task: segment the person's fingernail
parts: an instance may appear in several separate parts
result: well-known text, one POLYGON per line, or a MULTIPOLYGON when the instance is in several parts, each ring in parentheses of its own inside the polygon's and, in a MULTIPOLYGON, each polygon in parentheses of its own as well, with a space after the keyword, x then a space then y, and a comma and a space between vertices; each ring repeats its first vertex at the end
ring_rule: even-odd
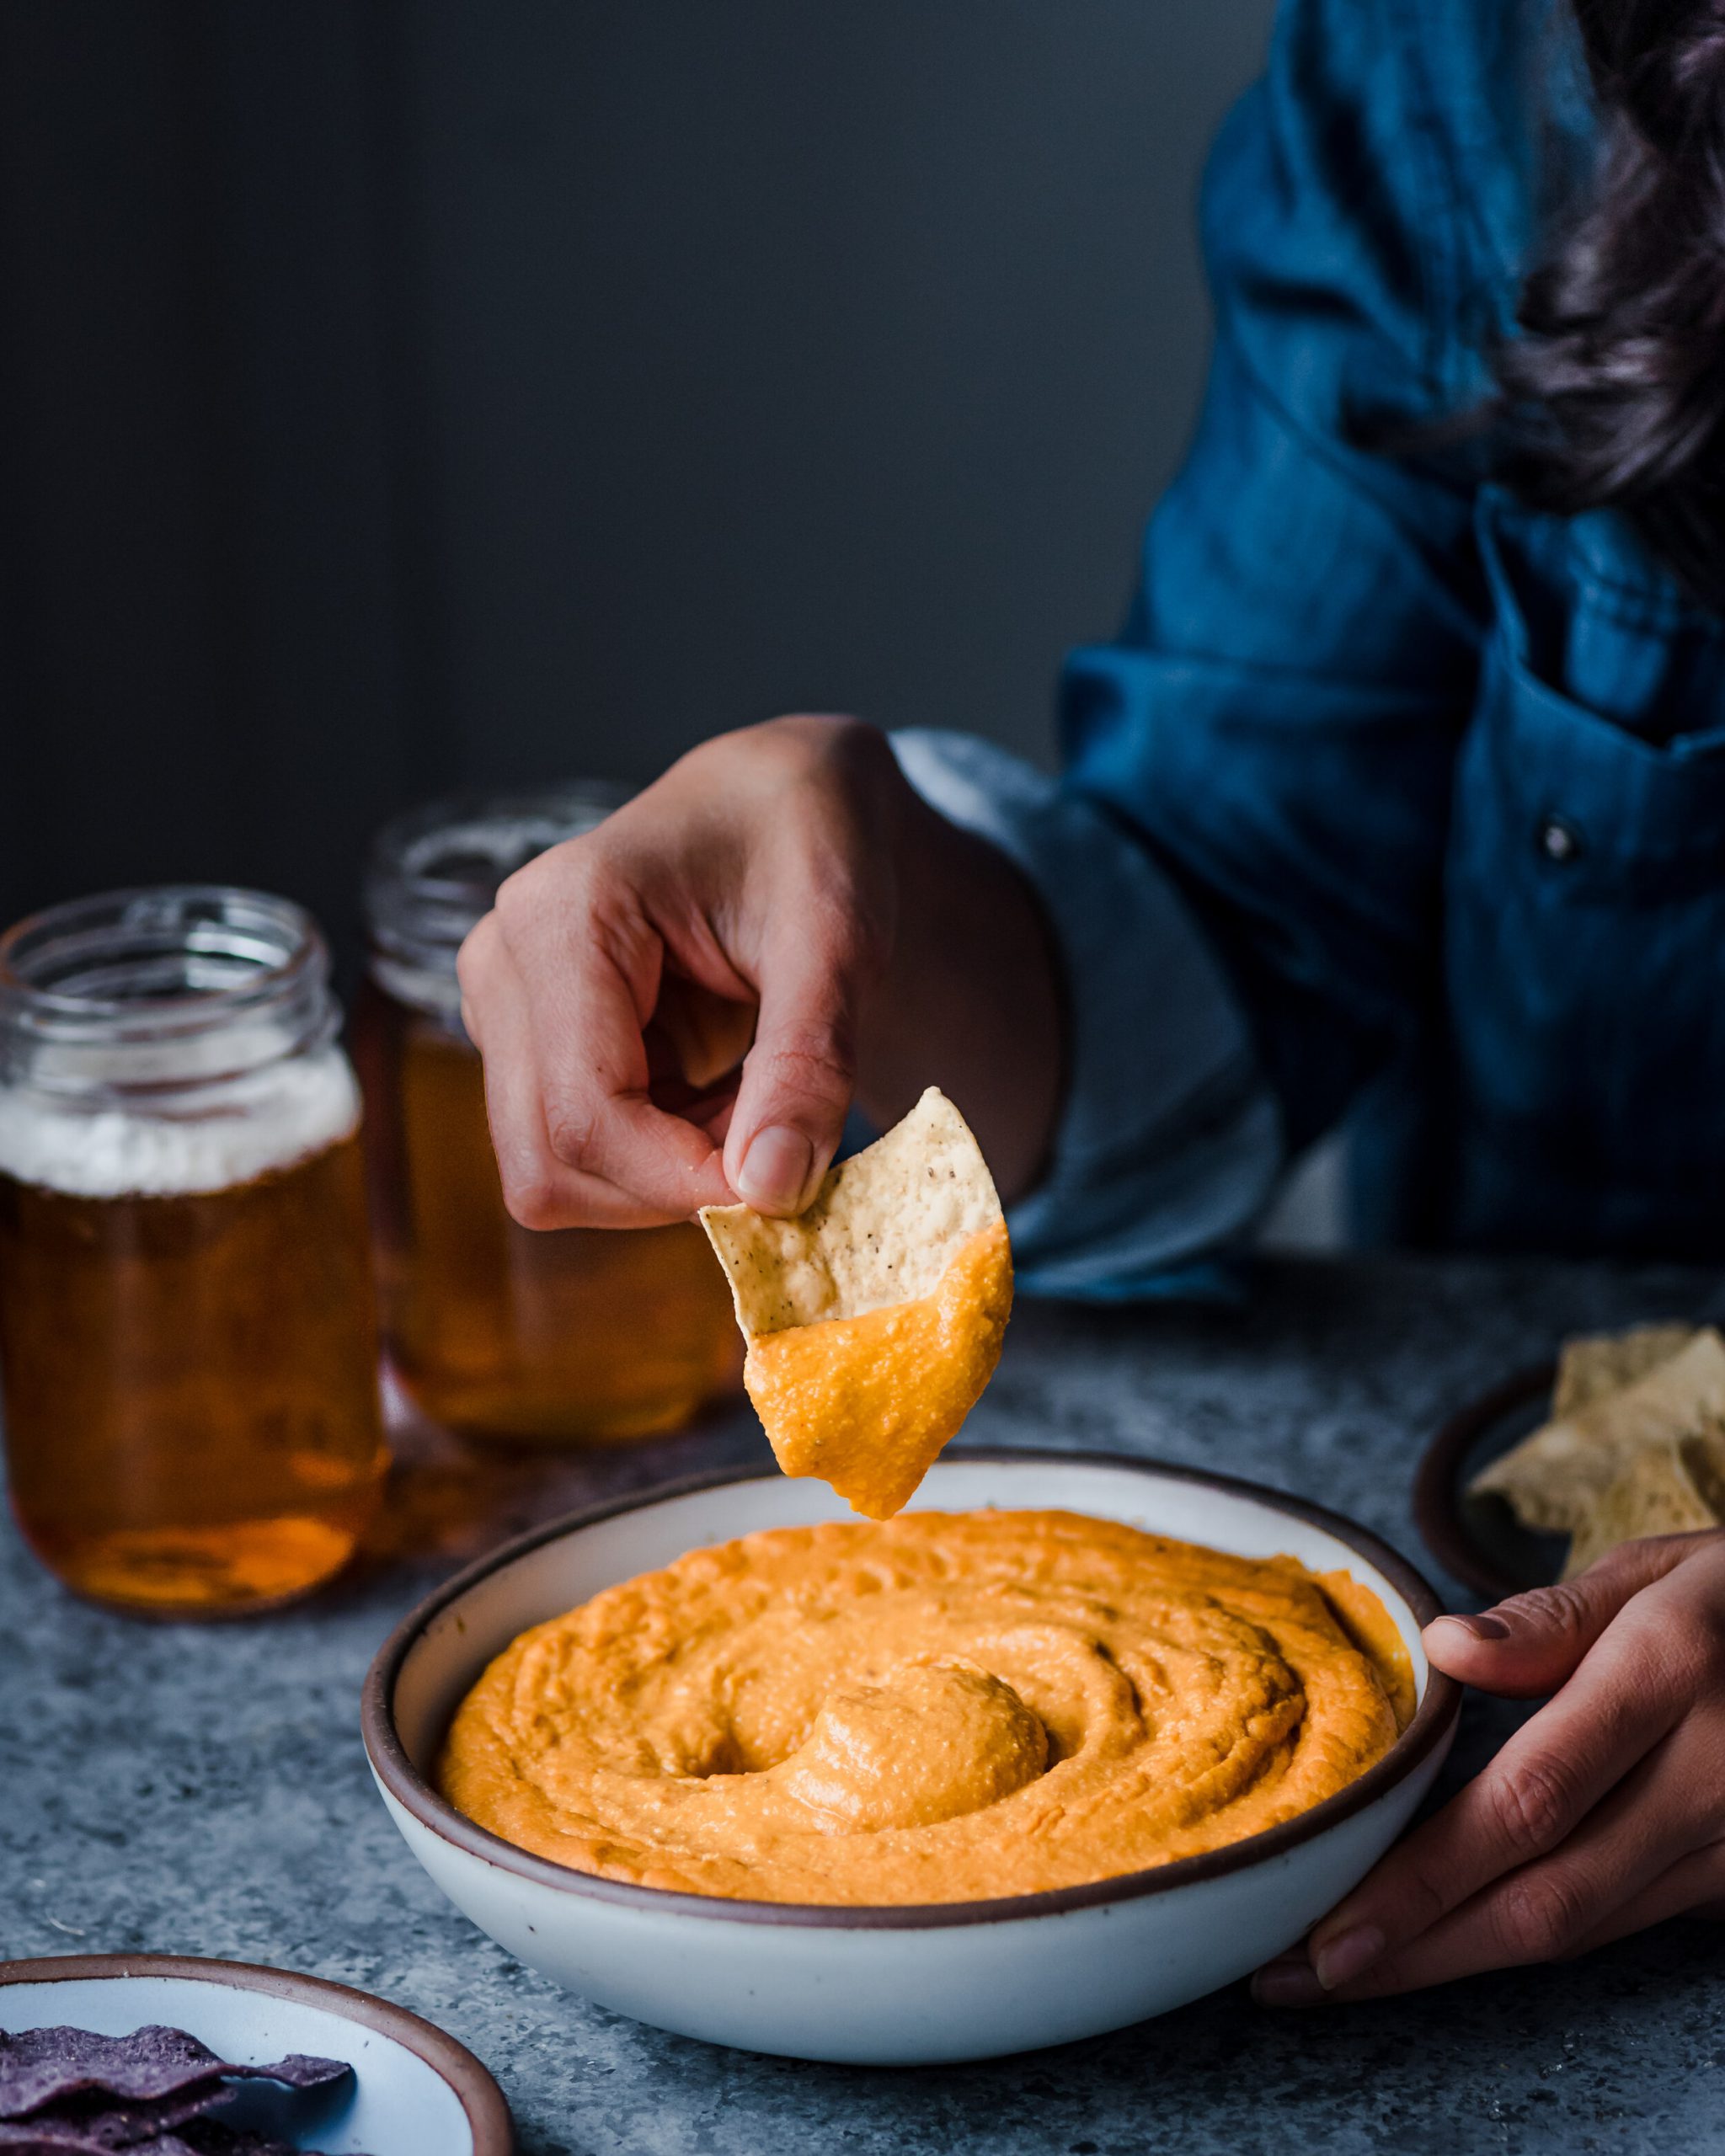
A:
POLYGON ((1385 1935, 1376 1926, 1363 1925, 1348 1929, 1333 1940, 1312 1948, 1311 1959, 1316 1980, 1326 1993, 1363 1974, 1382 1956, 1388 1945, 1385 1935))
POLYGON ((810 1140, 801 1133, 785 1126, 771 1126, 758 1132, 748 1147, 737 1180, 737 1192, 745 1203, 759 1210, 789 1213, 799 1209, 813 1166, 813 1148, 810 1140))
POLYGON ((1327 1994, 1310 1962, 1302 1953, 1285 1956, 1259 1969, 1252 1978, 1251 1994, 1258 2004, 1272 2008, 1301 2008, 1323 2004, 1327 1994))
POLYGON ((1494 1641, 1509 1638, 1511 1628, 1505 1620, 1489 1614, 1469 1615, 1450 1614, 1434 1620, 1434 1624, 1457 1627, 1471 1639, 1494 1641))

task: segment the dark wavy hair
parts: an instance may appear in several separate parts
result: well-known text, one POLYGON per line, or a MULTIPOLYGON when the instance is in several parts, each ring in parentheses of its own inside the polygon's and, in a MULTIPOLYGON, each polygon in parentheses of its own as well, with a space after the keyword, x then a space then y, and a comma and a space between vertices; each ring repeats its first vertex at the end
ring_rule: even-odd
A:
POLYGON ((1573 0, 1601 124, 1599 163, 1594 181, 1522 289, 1515 317, 1519 332, 1495 344, 1499 476, 1530 504, 1566 515, 1605 505, 1620 510, 1701 605, 1725 613, 1725 0, 1573 0))

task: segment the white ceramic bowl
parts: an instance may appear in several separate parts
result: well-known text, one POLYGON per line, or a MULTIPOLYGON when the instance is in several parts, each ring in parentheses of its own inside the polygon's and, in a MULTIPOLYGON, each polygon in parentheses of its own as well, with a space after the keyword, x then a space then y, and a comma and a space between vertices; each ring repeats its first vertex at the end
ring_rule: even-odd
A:
POLYGON ((1362 1876, 1405 1825, 1436 1775, 1454 1734, 1459 1691, 1425 1662, 1419 1632, 1440 1606, 1423 1579, 1378 1539, 1335 1514, 1244 1481, 1118 1457, 1018 1451, 949 1453, 926 1478, 917 1508, 1065 1508, 1257 1558, 1289 1552, 1316 1570, 1344 1567, 1379 1595, 1399 1628, 1416 1671, 1418 1710, 1390 1753, 1356 1782, 1294 1821, 1215 1852, 1084 1886, 980 1903, 868 1908, 739 1902, 601 1881, 524 1852, 475 1825, 440 1798, 427 1776, 454 1709, 490 1659, 523 1629, 686 1551, 760 1529, 852 1517, 825 1484, 773 1476, 723 1476, 622 1501, 530 1533, 481 1560, 427 1599, 384 1645, 366 1679, 363 1720, 367 1752, 385 1801, 414 1853, 459 1908, 524 1962, 597 2003, 661 2028, 748 2050, 836 2062, 905 2064, 984 2057, 1087 2037, 1168 2009, 1242 1976, 1294 1943, 1362 1876))

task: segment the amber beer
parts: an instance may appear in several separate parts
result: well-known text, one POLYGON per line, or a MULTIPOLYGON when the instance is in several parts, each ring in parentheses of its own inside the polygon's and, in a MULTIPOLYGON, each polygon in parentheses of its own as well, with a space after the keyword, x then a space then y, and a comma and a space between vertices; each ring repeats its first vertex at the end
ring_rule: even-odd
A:
POLYGON ((635 1231, 526 1231, 505 1210, 487 1126, 480 1060, 470 1045, 429 1018, 368 997, 360 1014, 362 1068, 380 1072, 376 1119, 394 1118, 393 1188, 379 1195, 380 1278, 391 1356, 405 1385, 429 1416, 453 1428, 536 1440, 625 1438, 676 1427, 737 1379, 740 1348, 725 1283, 702 1234, 686 1224, 635 1231))
POLYGON ((386 829, 375 848, 366 899, 372 942, 371 979, 355 1013, 355 1051, 366 1094, 384 1331, 392 1361, 414 1401, 434 1420, 473 1434, 537 1443, 622 1440, 677 1427, 740 1379, 740 1345, 726 1282, 699 1230, 687 1224, 631 1231, 526 1231, 506 1214, 486 1123, 481 1060, 461 1028, 454 958, 462 937, 488 909, 501 878, 547 846, 595 825, 615 802, 598 792, 579 792, 520 800, 441 803, 386 829))
POLYGON ((77 1592, 134 1611, 210 1615, 270 1605, 307 1591, 347 1562, 375 1508, 384 1470, 356 1082, 334 1041, 321 942, 299 910, 244 893, 186 889, 83 902, 26 923, 0 946, 0 1360, 11 1500, 22 1531, 41 1559, 77 1592))

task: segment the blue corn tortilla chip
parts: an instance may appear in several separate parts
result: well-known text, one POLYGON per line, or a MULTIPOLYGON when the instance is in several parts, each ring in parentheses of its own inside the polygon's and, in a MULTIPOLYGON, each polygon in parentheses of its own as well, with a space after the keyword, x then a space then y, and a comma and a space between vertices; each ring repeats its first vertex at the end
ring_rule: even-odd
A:
POLYGON ((0 2151, 6 2156, 316 2156, 316 2152, 301 2150, 296 2145, 251 2132, 239 2133, 213 2126, 190 2141, 176 2132, 153 2132, 143 2139, 108 2137, 109 2115, 93 2115, 88 2118, 41 2118, 23 2122, 0 2122, 0 2151))
POLYGON ((271 2080, 302 2091, 329 2087, 353 2071, 344 2062, 296 2054, 263 2066, 227 2063, 186 2031, 152 2024, 119 2038, 61 2025, 0 2035, 0 2121, 20 2121, 72 2097, 98 2095, 136 2103, 184 2094, 205 2084, 238 2079, 271 2080))
POLYGON ((42 2119, 23 2122, 0 2122, 0 2150, 6 2156, 318 2156, 318 2153, 270 2137, 250 2132, 237 2133, 216 2124, 193 2129, 198 2137, 191 2141, 172 2131, 140 2141, 100 2138, 102 2121, 99 2116, 87 2121, 42 2119))
POLYGON ((195 2148, 170 2127, 148 2123, 141 2127, 136 2117, 109 2111, 61 2116, 40 2115, 27 2121, 0 2122, 0 2156, 203 2156, 230 2144, 211 2143, 195 2148))
POLYGON ((0 2122, 0 2156, 194 2156, 193 2148, 173 2128, 157 2124, 140 2125, 135 2116, 103 2111, 66 2115, 40 2114, 28 2121, 0 2122))
POLYGON ((163 2097, 216 2076, 222 2064, 215 2053, 184 2032, 152 2025, 124 2037, 108 2036, 61 2025, 9 2034, 0 2031, 0 2120, 16 2121, 65 2098, 98 2092, 134 2100, 163 2097))
POLYGON ((296 2053, 264 2066, 227 2063, 185 2031, 152 2024, 119 2038, 63 2025, 0 2035, 0 2156, 316 2156, 264 2132, 231 2127, 208 2115, 225 2101, 235 2081, 269 2081, 302 2093, 328 2089, 351 2076, 352 2068, 343 2062, 296 2053))
POLYGON ((212 2081, 170 2096, 133 2101, 116 2101, 106 2096, 73 2098, 55 2104, 21 2124, 27 2127, 45 2122, 77 2126, 103 2149, 159 2148, 173 2131, 205 2116, 223 2103, 227 2092, 222 2082, 212 2081))
POLYGON ((105 2111, 77 2116, 39 2116, 25 2121, 0 2121, 0 2156, 318 2156, 318 2153, 253 2131, 235 2131, 215 2121, 182 2117, 175 2123, 185 2126, 185 2135, 168 2126, 146 2125, 140 2134, 136 2116, 105 2111))
MULTIPOLYGON (((114 2146, 95 2138, 91 2121, 40 2119, 28 2123, 0 2121, 0 2151, 9 2156, 107 2156, 107 2150, 114 2146)), ((171 2146, 166 2156, 172 2156, 171 2146)))
POLYGON ((355 2072, 348 2063, 295 2052, 267 2065, 220 2064, 216 2070, 226 2079, 256 2079, 279 2083, 299 2091, 311 2091, 332 2086, 355 2072))

